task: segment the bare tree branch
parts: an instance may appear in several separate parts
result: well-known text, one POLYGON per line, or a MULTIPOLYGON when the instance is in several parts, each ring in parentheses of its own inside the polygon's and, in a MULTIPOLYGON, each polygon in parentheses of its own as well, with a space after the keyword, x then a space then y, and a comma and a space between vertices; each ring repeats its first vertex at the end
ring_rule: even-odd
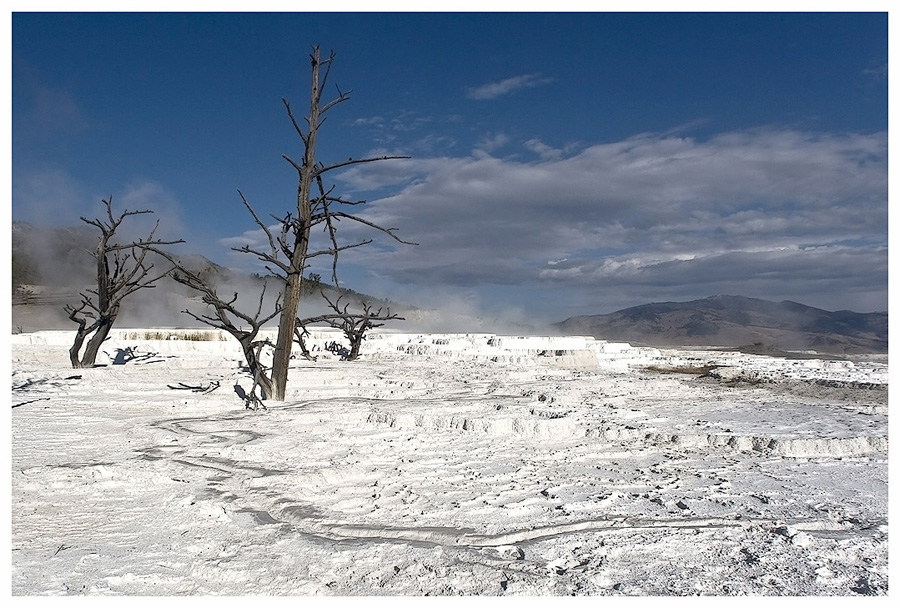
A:
POLYGON ((322 167, 316 171, 316 175, 321 175, 327 172, 337 169, 353 165, 387 160, 410 159, 410 156, 386 156, 357 159, 349 158, 345 161, 335 163, 326 167, 322 167))
MULTIPOLYGON (((321 115, 328 111, 332 107, 349 99, 349 94, 353 91, 347 91, 346 93, 342 93, 338 87, 338 97, 327 103, 320 111, 321 115)), ((322 118, 319 123, 319 128, 324 122, 325 118, 322 118)))
POLYGON ((304 144, 304 145, 308 145, 308 137, 298 123, 295 118, 291 108, 290 103, 286 99, 282 98, 282 102, 286 109, 289 117, 295 130, 300 137, 304 144))
MULTIPOLYGON (((289 265, 279 258, 279 253, 288 254, 289 248, 283 240, 286 234, 285 227, 290 221, 290 215, 284 220, 277 220, 283 224, 280 237, 276 240, 269 229, 260 219, 241 191, 237 190, 240 196, 244 205, 252 215, 256 224, 263 230, 267 237, 270 248, 270 252, 265 252, 252 248, 248 245, 236 248, 232 248, 232 250, 253 255, 265 263, 275 265, 286 275, 289 271, 289 265), (276 241, 280 246, 280 248, 276 246, 276 241)), ((280 276, 270 266, 266 265, 266 269, 275 276, 280 276)))
POLYGON ((341 218, 341 217, 349 219, 353 221, 361 223, 380 231, 386 234, 398 242, 409 245, 418 245, 418 243, 405 241, 396 236, 394 233, 398 228, 384 228, 370 221, 363 219, 358 216, 341 212, 335 212, 331 214, 334 217, 341 218))

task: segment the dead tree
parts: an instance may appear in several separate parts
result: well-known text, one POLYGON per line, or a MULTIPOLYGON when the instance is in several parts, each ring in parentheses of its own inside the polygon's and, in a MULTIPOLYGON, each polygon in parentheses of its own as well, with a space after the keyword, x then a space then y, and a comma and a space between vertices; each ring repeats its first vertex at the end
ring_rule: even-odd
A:
POLYGON ((305 342, 305 337, 309 336, 308 330, 305 324, 307 321, 298 319, 297 324, 294 330, 295 342, 297 342, 301 350, 301 355, 306 359, 315 362, 318 357, 311 354, 305 342))
POLYGON ((272 382, 268 367, 262 362, 262 352, 264 348, 273 346, 268 339, 257 339, 263 325, 283 312, 279 301, 276 301, 271 312, 263 314, 263 306, 267 285, 264 281, 254 313, 246 313, 237 308, 238 293, 227 299, 220 297, 211 282, 197 273, 188 269, 174 257, 163 251, 153 250, 173 263, 171 274, 172 279, 202 294, 202 301, 213 309, 212 314, 198 314, 189 310, 182 311, 201 323, 226 332, 233 336, 239 343, 253 381, 251 389, 247 394, 247 407, 252 409, 265 408, 263 401, 272 395, 272 382))
POLYGON ((336 236, 337 223, 342 220, 357 222, 383 232, 399 242, 409 244, 397 237, 394 228, 384 228, 362 218, 342 210, 345 206, 360 205, 366 201, 349 201, 333 194, 334 187, 326 189, 322 176, 331 171, 358 164, 391 159, 410 158, 405 156, 386 156, 358 159, 350 158, 327 166, 316 160, 316 148, 318 132, 325 119, 325 113, 336 105, 349 99, 349 93, 337 89, 337 96, 327 103, 322 103, 322 95, 335 56, 333 52, 323 61, 317 46, 312 48, 311 65, 310 110, 303 127, 297 120, 289 103, 283 99, 288 116, 304 147, 303 159, 299 162, 286 155, 282 155, 297 172, 298 181, 296 209, 282 217, 273 216, 280 226, 280 232, 277 237, 259 219, 241 194, 245 204, 268 237, 270 251, 262 251, 246 246, 238 250, 255 255, 266 264, 268 269, 283 278, 282 306, 273 358, 271 399, 279 401, 284 400, 298 307, 302 293, 303 275, 313 257, 331 256, 332 278, 337 285, 337 262, 339 252, 370 243, 371 239, 339 246, 336 236), (326 242, 322 247, 311 248, 311 239, 321 233, 326 242))
POLYGON ((90 254, 96 259, 97 270, 96 275, 97 287, 80 293, 81 300, 78 305, 68 305, 64 307, 69 319, 78 324, 74 341, 69 351, 70 362, 74 368, 94 367, 99 348, 108 336, 121 310, 122 300, 141 289, 150 288, 167 273, 150 276, 153 265, 147 263, 146 256, 149 251, 160 246, 185 242, 181 240, 166 241, 153 238, 159 224, 158 220, 146 239, 121 243, 115 242, 116 232, 126 217, 154 213, 150 210, 126 211, 115 217, 112 210, 112 196, 104 202, 107 213, 106 219, 97 218, 90 220, 81 216, 82 221, 97 227, 101 232, 96 249, 90 254), (92 334, 82 355, 80 354, 85 339, 92 334))
POLYGON ((350 312, 348 303, 341 305, 342 295, 335 302, 322 292, 322 296, 334 312, 304 319, 297 319, 298 329, 294 331, 302 349, 306 351, 299 328, 305 333, 307 325, 318 322, 324 322, 333 327, 342 330, 350 345, 350 349, 342 358, 346 361, 352 361, 358 358, 361 345, 365 335, 370 329, 385 325, 377 321, 403 320, 404 318, 381 307, 374 311, 371 304, 367 302, 360 302, 361 312, 350 312))

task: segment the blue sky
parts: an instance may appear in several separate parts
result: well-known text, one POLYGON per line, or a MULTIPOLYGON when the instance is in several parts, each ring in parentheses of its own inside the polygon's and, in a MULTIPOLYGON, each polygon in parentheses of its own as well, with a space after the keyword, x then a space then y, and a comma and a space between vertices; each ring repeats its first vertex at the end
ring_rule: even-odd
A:
POLYGON ((448 305, 468 312, 552 321, 656 301, 685 300, 720 294, 793 300, 828 309, 887 310, 887 13, 806 13, 462 13, 225 13, 14 13, 12 17, 12 219, 54 225, 79 224, 79 215, 96 215, 109 194, 119 207, 156 209, 166 236, 185 238, 184 252, 199 252, 224 265, 247 268, 251 260, 228 250, 260 238, 238 195, 239 188, 262 216, 285 214, 295 202, 296 173, 280 155, 303 156, 282 104, 283 96, 303 115, 308 107, 309 50, 314 43, 337 54, 330 82, 352 92, 351 99, 333 109, 320 133, 318 156, 325 163, 383 153, 410 155, 412 159, 362 165, 332 176, 339 193, 368 200, 363 216, 393 228, 419 246, 400 246, 375 234, 375 245, 346 252, 339 274, 343 284, 370 294, 423 305, 448 305))

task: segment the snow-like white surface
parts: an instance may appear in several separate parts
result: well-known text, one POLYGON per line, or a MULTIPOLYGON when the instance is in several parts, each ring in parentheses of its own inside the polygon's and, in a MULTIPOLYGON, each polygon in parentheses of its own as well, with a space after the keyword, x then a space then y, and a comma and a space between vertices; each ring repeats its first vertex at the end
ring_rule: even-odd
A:
POLYGON ((260 412, 247 412, 235 386, 251 388, 235 341, 144 340, 139 330, 121 330, 105 345, 99 367, 74 371, 66 363, 71 331, 12 335, 12 590, 15 595, 386 594, 570 595, 883 595, 887 593, 887 364, 883 359, 845 361, 787 360, 712 351, 657 350, 585 338, 372 332, 358 361, 345 363, 324 348, 340 334, 317 329, 307 342, 318 361, 295 360, 285 401, 260 412), (713 364, 715 379, 663 370, 713 364))

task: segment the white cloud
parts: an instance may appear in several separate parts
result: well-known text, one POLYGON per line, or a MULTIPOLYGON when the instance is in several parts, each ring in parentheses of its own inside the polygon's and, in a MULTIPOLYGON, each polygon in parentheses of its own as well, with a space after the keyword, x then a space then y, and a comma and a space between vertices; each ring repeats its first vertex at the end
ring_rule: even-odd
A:
MULTIPOLYGON (((268 252, 270 248, 268 237, 265 232, 261 228, 257 228, 246 231, 239 235, 219 239, 219 244, 225 247, 237 249, 246 246, 252 249, 268 252)), ((276 237, 279 233, 281 226, 277 224, 268 226, 269 231, 276 237)))
POLYGON ((355 119, 350 123, 354 126, 379 126, 384 124, 384 118, 377 116, 372 117, 363 117, 355 119))
MULTIPOLYGON (((383 289, 485 289, 493 285, 534 294, 535 306, 556 307, 553 293, 576 293, 570 307, 557 316, 596 311, 599 300, 611 306, 725 293, 793 299, 821 306, 844 297, 843 307, 852 308, 853 294, 861 294, 867 305, 886 297, 887 195, 887 147, 885 134, 826 135, 770 129, 719 134, 704 141, 649 133, 618 142, 590 146, 568 157, 551 154, 530 162, 515 158, 498 158, 477 150, 467 157, 433 157, 361 165, 341 175, 341 183, 352 187, 389 186, 396 192, 352 211, 382 226, 396 228, 402 238, 420 243, 419 247, 402 245, 361 225, 343 222, 340 234, 343 242, 372 237, 373 245, 344 252, 342 262, 376 274, 383 289)), ((250 231, 227 245, 261 244, 262 231, 250 231)), ((501 144, 503 137, 485 141, 501 144)))
POLYGON ((873 67, 867 68, 863 70, 863 74, 872 79, 878 81, 885 80, 888 75, 888 67, 886 63, 873 67))
POLYGON ((482 151, 488 153, 490 153, 508 144, 510 140, 509 136, 503 133, 484 135, 475 145, 476 151, 482 151))
POLYGON ((771 291, 775 283, 800 291, 805 280, 808 288, 840 290, 841 281, 854 285, 853 271, 879 283, 880 246, 887 243, 886 134, 827 135, 764 129, 722 134, 703 140, 646 134, 618 142, 591 146, 566 159, 551 153, 532 163, 483 155, 415 159, 396 165, 408 184, 395 195, 371 202, 364 215, 383 225, 397 226, 405 237, 422 244, 415 248, 385 246, 378 251, 354 252, 354 261, 375 268, 398 282, 468 286, 566 280, 568 288, 592 281, 613 281, 621 289, 654 283, 673 291, 679 284, 704 289, 718 280, 722 289, 756 284, 771 291), (844 259, 871 264, 864 272, 844 265, 816 287, 830 258, 808 247, 819 246, 844 259), (568 260, 549 269, 545 260, 568 260))
POLYGON ((553 82, 551 78, 544 77, 537 73, 519 75, 496 82, 469 88, 467 94, 468 98, 480 100, 487 100, 494 99, 524 88, 529 88, 553 82))
POLYGON ((524 143, 525 147, 539 156, 543 160, 557 160, 562 157, 563 151, 552 147, 546 144, 536 137, 532 139, 528 140, 524 143))

